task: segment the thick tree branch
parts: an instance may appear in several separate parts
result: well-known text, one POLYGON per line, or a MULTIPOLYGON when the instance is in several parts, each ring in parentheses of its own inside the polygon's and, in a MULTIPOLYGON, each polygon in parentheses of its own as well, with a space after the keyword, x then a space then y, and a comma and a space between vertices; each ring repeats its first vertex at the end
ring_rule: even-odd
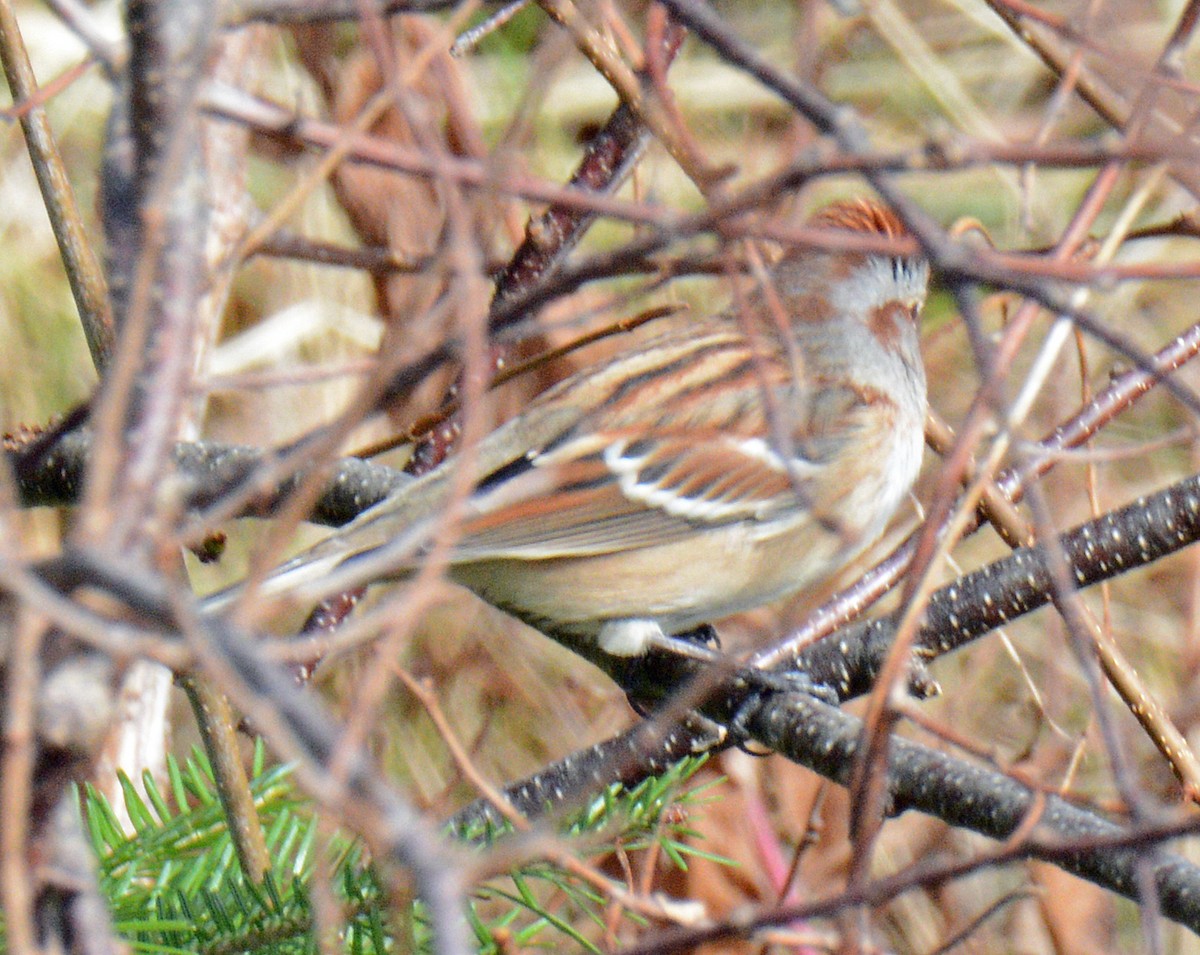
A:
MULTIPOLYGON (((1200 539, 1200 476, 1192 476, 1152 495, 1140 499, 1062 534, 1057 541, 1081 589, 1109 579, 1167 556, 1200 539)), ((965 576, 934 592, 913 649, 921 660, 931 660, 959 648, 990 631, 1047 604, 1054 595, 1042 548, 1029 546, 965 576)), ((796 653, 791 664, 810 675, 815 682, 831 685, 845 699, 868 691, 890 646, 894 627, 891 619, 881 619, 854 627, 850 633, 834 634, 796 653)))

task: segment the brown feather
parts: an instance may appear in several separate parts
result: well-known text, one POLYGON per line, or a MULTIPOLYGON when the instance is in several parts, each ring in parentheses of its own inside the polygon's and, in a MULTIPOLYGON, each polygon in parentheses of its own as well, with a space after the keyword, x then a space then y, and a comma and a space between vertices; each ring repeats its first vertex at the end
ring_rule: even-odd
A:
POLYGON ((887 207, 872 199, 860 197, 856 199, 835 202, 818 212, 811 220, 812 225, 825 226, 881 235, 893 239, 906 237, 909 233, 899 218, 887 207))

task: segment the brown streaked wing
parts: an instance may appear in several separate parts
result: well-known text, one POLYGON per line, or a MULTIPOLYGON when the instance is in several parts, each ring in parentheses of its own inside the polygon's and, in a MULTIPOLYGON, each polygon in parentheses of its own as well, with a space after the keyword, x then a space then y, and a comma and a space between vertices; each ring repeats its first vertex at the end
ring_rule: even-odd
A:
POLYGON ((666 435, 624 447, 616 444, 604 458, 625 497, 695 524, 719 525, 736 521, 763 520, 797 507, 804 494, 799 481, 811 479, 819 469, 810 463, 796 460, 789 476, 783 457, 771 449, 764 437, 712 432, 699 434, 692 432, 680 435, 666 435))
POLYGON ((649 508, 623 495, 611 472, 597 456, 567 465, 562 463, 528 472, 512 481, 517 487, 505 488, 502 492, 507 501, 492 507, 487 497, 480 502, 483 512, 464 519, 452 558, 457 562, 500 558, 539 559, 596 555, 680 540, 695 532, 694 526, 657 508, 649 508))
POLYGON ((805 509, 804 475, 797 484, 772 459, 765 442, 752 443, 723 434, 698 435, 693 432, 638 440, 635 455, 621 456, 629 440, 613 434, 608 455, 590 454, 584 459, 539 466, 513 480, 515 486, 499 491, 507 500, 494 507, 480 500, 483 512, 465 520, 453 557, 457 561, 503 558, 535 559, 588 556, 669 543, 687 538, 699 528, 798 517, 805 509))
POLYGON ((590 409, 586 421, 578 430, 589 429, 597 433, 629 429, 652 430, 661 424, 670 427, 685 420, 712 421, 714 398, 734 385, 741 385, 757 355, 731 319, 703 321, 685 333, 675 332, 649 342, 642 348, 613 360, 593 373, 565 382, 546 396, 552 401, 567 400, 590 409))
POLYGON ((791 476, 768 444, 761 388, 789 383, 789 371, 774 355, 757 355, 743 336, 727 327, 711 330, 711 326, 690 337, 667 337, 638 354, 613 362, 594 375, 565 385, 558 398, 587 390, 594 409, 574 430, 574 435, 532 459, 535 466, 476 500, 477 512, 465 520, 453 555, 456 561, 510 558, 537 559, 596 555, 684 540, 699 527, 769 519, 803 512, 805 494, 799 482, 810 478, 802 462, 791 476))

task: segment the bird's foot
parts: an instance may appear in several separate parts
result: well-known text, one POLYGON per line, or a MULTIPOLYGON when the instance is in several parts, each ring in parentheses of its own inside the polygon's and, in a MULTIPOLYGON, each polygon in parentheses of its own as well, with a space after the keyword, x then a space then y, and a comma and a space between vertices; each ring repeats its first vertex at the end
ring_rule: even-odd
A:
POLYGON ((597 644, 602 651, 618 657, 633 657, 640 656, 652 650, 660 650, 688 658, 711 663, 721 661, 720 644, 714 628, 707 624, 678 635, 668 635, 654 619, 627 618, 603 622, 597 635, 597 644))
POLYGON ((780 694, 802 694, 832 706, 839 706, 840 698, 835 688, 823 683, 815 683, 806 673, 796 670, 785 671, 745 670, 737 677, 744 687, 744 697, 737 706, 728 724, 731 739, 738 748, 755 755, 764 755, 758 751, 747 749, 747 744, 754 740, 750 730, 750 723, 765 703, 773 696, 780 694))

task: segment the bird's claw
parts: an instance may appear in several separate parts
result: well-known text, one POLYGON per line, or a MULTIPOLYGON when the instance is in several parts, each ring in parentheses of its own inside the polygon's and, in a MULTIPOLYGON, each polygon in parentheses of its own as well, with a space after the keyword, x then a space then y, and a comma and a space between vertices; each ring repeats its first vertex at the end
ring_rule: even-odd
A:
POLYGON ((834 706, 840 704, 840 698, 835 688, 827 684, 814 682, 807 673, 796 670, 748 670, 739 675, 738 680, 744 693, 743 699, 738 703, 729 724, 730 735, 738 748, 753 755, 763 755, 746 748, 746 744, 753 738, 749 730, 749 723, 767 700, 779 694, 801 694, 812 697, 823 703, 834 706))

